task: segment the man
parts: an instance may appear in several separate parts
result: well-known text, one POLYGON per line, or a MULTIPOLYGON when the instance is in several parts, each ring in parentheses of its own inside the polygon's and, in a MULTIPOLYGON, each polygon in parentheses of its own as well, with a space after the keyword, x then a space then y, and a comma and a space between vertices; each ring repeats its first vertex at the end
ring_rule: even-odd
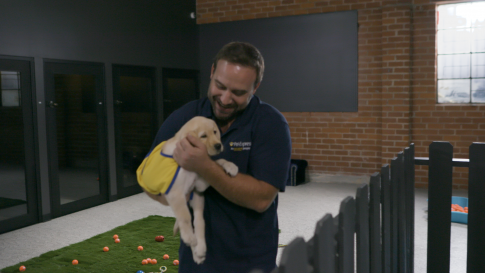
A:
POLYGON ((179 142, 174 152, 173 157, 181 167, 197 173, 211 185, 205 192, 204 218, 206 222, 206 235, 207 247, 206 260, 200 266, 194 263, 190 247, 181 242, 179 253, 180 259, 179 272, 193 273, 202 272, 237 272, 246 273, 253 269, 261 269, 265 272, 269 272, 277 266, 275 262, 278 242, 277 195, 279 191, 284 191, 291 155, 291 140, 287 122, 280 112, 254 95, 262 80, 264 69, 264 59, 255 47, 247 43, 233 42, 224 46, 216 56, 211 71, 211 79, 207 97, 188 103, 173 113, 162 125, 152 147, 173 136, 184 123, 195 116, 203 116, 214 119, 220 128, 224 152, 211 159, 208 155, 205 147, 197 138, 190 136, 179 142), (234 177, 228 176, 214 160, 222 158, 237 164, 240 173, 234 177))

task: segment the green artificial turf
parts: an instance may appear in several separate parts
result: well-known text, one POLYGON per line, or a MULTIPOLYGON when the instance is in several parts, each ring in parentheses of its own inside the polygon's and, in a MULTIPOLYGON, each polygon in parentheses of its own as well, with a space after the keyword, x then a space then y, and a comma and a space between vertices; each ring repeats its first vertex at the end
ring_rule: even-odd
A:
POLYGON ((60 272, 131 272, 135 273, 139 270, 146 272, 160 272, 159 267, 167 266, 167 273, 173 273, 178 272, 178 266, 173 266, 173 260, 178 259, 178 251, 180 243, 179 235, 173 236, 173 226, 175 222, 175 217, 150 216, 149 217, 137 220, 86 240, 57 250, 48 252, 37 257, 0 270, 1 273, 18 272, 21 265, 26 267, 26 272, 47 272, 51 273, 60 272), (154 265, 142 265, 142 260, 147 258, 157 259, 158 263, 154 265), (165 238, 164 242, 156 242, 154 237, 162 234, 165 238), (114 243, 113 234, 118 234, 121 243, 114 243), (168 254, 170 258, 163 261, 163 254, 168 254), (79 261, 79 265, 71 265, 74 259, 79 261), (143 251, 137 251, 138 246, 143 246, 143 251), (105 246, 109 248, 108 252, 102 251, 105 246))

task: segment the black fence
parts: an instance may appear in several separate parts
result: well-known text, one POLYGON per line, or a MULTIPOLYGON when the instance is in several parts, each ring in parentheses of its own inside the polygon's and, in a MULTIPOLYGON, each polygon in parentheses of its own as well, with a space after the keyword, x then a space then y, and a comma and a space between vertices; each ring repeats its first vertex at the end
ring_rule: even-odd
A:
MULTIPOLYGON (((469 195, 467 269, 469 273, 485 272, 485 143, 474 143, 470 146, 469 159, 453 159, 453 147, 448 142, 433 142, 429 147, 429 158, 415 158, 413 144, 391 160, 391 165, 384 165, 381 169, 381 173, 376 173, 371 176, 370 183, 361 185, 357 190, 355 198, 349 196, 342 200, 338 216, 334 217, 329 213, 316 223, 314 236, 307 242, 299 236, 287 245, 282 254, 279 267, 271 273, 348 273, 352 272, 365 273, 393 273, 414 272, 414 181, 415 177, 414 165, 429 165, 428 222, 427 272, 449 272, 450 264, 450 250, 452 182, 453 166, 469 167, 469 195)), ((255 270, 250 273, 260 272, 255 270)))

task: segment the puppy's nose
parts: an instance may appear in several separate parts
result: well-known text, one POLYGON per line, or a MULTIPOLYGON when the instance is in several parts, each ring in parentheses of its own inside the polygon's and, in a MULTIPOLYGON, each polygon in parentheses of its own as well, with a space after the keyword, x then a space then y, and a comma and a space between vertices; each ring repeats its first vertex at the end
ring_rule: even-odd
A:
POLYGON ((222 146, 220 143, 216 143, 218 144, 214 144, 214 147, 217 151, 221 150, 222 146))

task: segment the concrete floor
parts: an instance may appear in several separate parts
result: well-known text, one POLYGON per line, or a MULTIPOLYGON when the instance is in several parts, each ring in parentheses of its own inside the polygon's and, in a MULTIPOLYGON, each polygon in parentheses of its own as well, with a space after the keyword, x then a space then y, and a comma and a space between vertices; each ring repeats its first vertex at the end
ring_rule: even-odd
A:
MULTIPOLYGON (((48 251, 58 249, 68 245, 82 241, 126 223, 152 215, 173 216, 172 210, 153 201, 142 193, 61 217, 0 235, 0 269, 37 256, 48 251)), ((358 184, 342 183, 318 183, 314 182, 294 187, 287 187, 286 192, 279 194, 279 222, 281 231, 279 243, 286 244, 298 236, 308 240, 313 236, 316 222, 327 213, 337 215, 341 200, 346 197, 355 195, 358 184)), ((427 213, 427 191, 423 189, 416 189, 415 208, 415 273, 426 272, 427 213)), ((451 223, 451 273, 457 273, 466 272, 466 253, 467 225, 451 223)), ((452 193, 456 196, 466 196, 466 191, 452 193)), ((280 248, 277 257, 278 262, 284 248, 280 248)))

